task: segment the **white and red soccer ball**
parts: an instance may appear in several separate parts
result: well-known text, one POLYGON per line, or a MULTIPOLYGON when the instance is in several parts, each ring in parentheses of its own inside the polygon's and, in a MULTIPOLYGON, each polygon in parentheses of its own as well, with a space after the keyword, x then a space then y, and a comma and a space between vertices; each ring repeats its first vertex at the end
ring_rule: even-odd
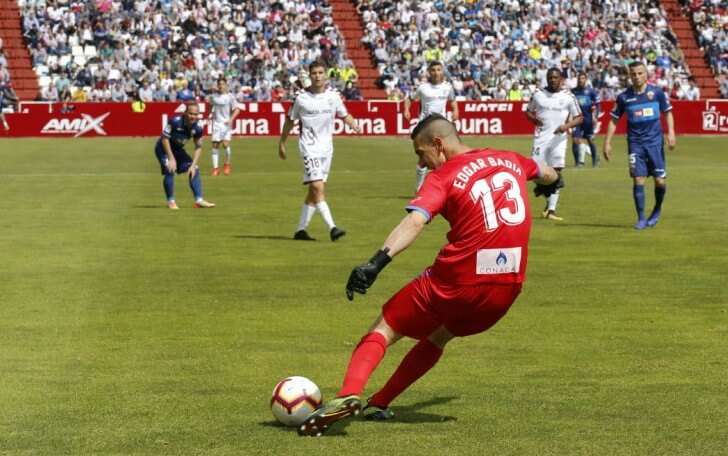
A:
POLYGON ((273 390, 270 401, 270 408, 275 418, 281 423, 287 426, 297 426, 303 423, 305 419, 319 407, 322 405, 322 396, 320 391, 316 384, 307 378, 299 376, 291 376, 280 381, 273 390))

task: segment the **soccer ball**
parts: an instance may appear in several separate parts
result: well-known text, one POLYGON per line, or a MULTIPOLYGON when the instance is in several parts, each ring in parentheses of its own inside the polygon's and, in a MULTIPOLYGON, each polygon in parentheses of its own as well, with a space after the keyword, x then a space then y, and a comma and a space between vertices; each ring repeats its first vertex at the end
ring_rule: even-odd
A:
POLYGON ((312 413, 322 404, 322 396, 320 391, 316 384, 307 378, 299 376, 292 376, 282 380, 277 384, 272 393, 270 401, 270 408, 275 418, 281 423, 287 426, 299 426, 312 413))

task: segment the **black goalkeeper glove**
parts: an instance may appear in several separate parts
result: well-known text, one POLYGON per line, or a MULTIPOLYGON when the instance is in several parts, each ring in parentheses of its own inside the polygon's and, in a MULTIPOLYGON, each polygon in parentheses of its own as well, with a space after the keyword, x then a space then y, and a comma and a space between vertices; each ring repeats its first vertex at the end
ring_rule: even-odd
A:
POLYGON ((541 184, 536 184, 536 187, 534 189, 534 194, 537 198, 542 195, 546 197, 549 197, 559 189, 564 187, 564 181, 562 176, 560 172, 556 171, 558 176, 557 180, 552 183, 547 185, 541 184))
POLYGON ((383 250, 379 250, 369 261, 354 268, 351 273, 346 286, 346 295, 349 300, 353 301, 355 292, 362 294, 366 294, 366 289, 372 286, 378 274, 392 259, 386 254, 390 250, 386 248, 383 250))

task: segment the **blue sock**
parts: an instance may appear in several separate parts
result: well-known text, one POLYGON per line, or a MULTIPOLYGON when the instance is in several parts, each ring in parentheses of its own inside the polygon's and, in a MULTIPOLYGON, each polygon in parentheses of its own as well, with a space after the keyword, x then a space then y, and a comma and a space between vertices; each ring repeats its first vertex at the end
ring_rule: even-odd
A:
POLYGON ((196 201, 197 201, 203 198, 202 188, 201 184, 201 180, 199 176, 199 171, 196 171, 193 178, 189 182, 191 188, 194 195, 196 201))
POLYGON ((644 213, 645 200, 644 189, 644 185, 633 185, 633 194, 635 205, 639 220, 643 220, 645 218, 644 213))
POLYGON ((655 186, 654 192, 655 196, 655 204, 654 209, 657 210, 661 209, 661 206, 665 196, 666 192, 666 186, 655 186))
POLYGON ((574 161, 575 165, 579 164, 579 144, 578 144, 574 142, 572 144, 572 152, 574 157, 574 161))
POLYGON ((164 175, 163 181, 163 185, 166 196, 168 201, 174 200, 174 173, 168 173, 164 175))
POLYGON ((590 142, 589 146, 591 153, 593 166, 597 166, 599 162, 599 154, 597 153, 597 149, 596 144, 590 142))

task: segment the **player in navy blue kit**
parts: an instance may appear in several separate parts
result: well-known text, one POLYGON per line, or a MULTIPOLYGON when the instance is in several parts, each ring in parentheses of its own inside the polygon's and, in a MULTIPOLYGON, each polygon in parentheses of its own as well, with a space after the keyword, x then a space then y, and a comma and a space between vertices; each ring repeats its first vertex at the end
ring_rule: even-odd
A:
POLYGON ((663 146, 664 142, 661 116, 664 112, 668 129, 667 144, 672 151, 676 144, 672 106, 662 89, 647 84, 647 71, 645 65, 639 61, 629 65, 629 75, 632 86, 618 96, 611 114, 611 119, 607 130, 603 152, 605 160, 609 160, 611 155, 611 141, 615 131, 618 119, 625 113, 627 114, 627 135, 630 175, 633 179, 633 194, 638 217, 635 229, 641 230, 647 227, 653 227, 658 223, 661 213, 663 200, 666 192, 666 166, 663 146), (649 218, 645 218, 644 212, 645 204, 644 183, 646 176, 653 176, 654 180, 655 205, 649 218))
POLYGON ((595 135, 597 131, 595 127, 600 110, 601 98, 598 91, 593 88, 586 85, 587 81, 587 77, 585 72, 579 72, 577 79, 577 86, 571 91, 577 99, 583 114, 583 119, 582 123, 574 127, 572 149, 575 161, 575 165, 578 169, 584 165, 587 143, 592 157, 592 167, 598 168, 599 158, 594 140, 595 135))
POLYGON ((202 127, 198 124, 199 114, 199 106, 195 102, 186 104, 185 113, 172 118, 165 127, 155 146, 155 154, 161 166, 161 171, 164 176, 163 184, 167 200, 167 205, 169 209, 175 210, 179 209, 174 196, 174 173, 180 174, 187 173, 190 186, 194 195, 196 208, 211 208, 216 205, 203 199, 202 187, 197 165, 202 148, 202 127), (195 149, 192 158, 185 152, 184 144, 190 139, 194 141, 195 149))

